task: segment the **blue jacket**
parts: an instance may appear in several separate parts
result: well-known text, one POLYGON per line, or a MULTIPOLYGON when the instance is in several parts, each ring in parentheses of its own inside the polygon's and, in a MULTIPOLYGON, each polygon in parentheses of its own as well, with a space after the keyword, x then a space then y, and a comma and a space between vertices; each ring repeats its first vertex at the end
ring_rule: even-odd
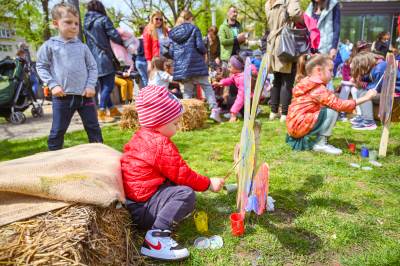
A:
POLYGON ((372 89, 376 89, 379 92, 381 92, 382 80, 382 76, 383 76, 387 66, 387 63, 384 61, 382 61, 376 65, 371 71, 369 75, 364 76, 361 81, 368 82, 366 89, 368 90, 372 89))
POLYGON ((98 72, 98 76, 101 77, 114 73, 116 70, 113 64, 112 57, 112 51, 110 43, 110 39, 118 44, 123 45, 123 42, 113 24, 109 18, 97 12, 93 11, 90 11, 86 13, 84 20, 84 29, 86 38, 86 42, 96 61, 97 65, 98 72), (95 41, 90 37, 88 33, 95 38, 95 41))
POLYGON ((204 56, 206 51, 199 28, 190 23, 184 23, 174 28, 169 32, 169 37, 171 41, 170 55, 174 60, 174 75, 173 73, 174 80, 181 81, 193 77, 208 76, 208 68, 205 62, 204 56))

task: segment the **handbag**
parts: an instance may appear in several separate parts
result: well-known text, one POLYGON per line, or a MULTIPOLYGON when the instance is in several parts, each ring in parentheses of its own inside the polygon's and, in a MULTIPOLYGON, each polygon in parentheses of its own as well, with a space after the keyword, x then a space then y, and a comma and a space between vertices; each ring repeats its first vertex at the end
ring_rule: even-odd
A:
MULTIPOLYGON (((287 19, 284 26, 282 27, 280 37, 279 35, 280 40, 279 44, 276 50, 276 54, 281 61, 288 62, 293 62, 297 61, 298 57, 303 54, 307 54, 310 49, 310 40, 309 33, 307 28, 303 29, 297 29, 290 25, 288 15, 285 10, 287 19)), ((288 3, 284 6, 286 11, 287 9, 288 3)))
POLYGON ((85 36, 90 38, 96 46, 104 52, 112 61, 113 65, 116 70, 121 69, 121 65, 119 61, 111 50, 101 46, 97 41, 95 37, 88 31, 85 31, 85 36))

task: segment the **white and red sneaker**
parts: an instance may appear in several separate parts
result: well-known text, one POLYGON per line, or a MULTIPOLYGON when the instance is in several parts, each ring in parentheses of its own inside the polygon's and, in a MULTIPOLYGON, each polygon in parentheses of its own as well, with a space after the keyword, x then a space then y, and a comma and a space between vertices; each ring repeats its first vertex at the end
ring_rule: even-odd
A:
POLYGON ((172 261, 175 260, 181 260, 187 258, 189 255, 189 250, 179 245, 175 240, 171 238, 171 231, 155 229, 147 231, 143 244, 141 248, 141 254, 155 259, 172 261))

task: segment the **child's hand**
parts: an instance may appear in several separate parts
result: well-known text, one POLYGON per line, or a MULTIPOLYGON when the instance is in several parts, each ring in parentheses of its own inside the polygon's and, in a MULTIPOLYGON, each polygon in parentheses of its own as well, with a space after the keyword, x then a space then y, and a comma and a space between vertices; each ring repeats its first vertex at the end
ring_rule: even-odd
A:
POLYGON ((232 123, 237 121, 237 117, 236 114, 231 113, 231 116, 229 122, 232 123))
POLYGON ((368 91, 365 96, 371 100, 373 98, 377 95, 377 90, 372 89, 368 91))
POLYGON ((369 101, 374 97, 377 95, 377 91, 375 90, 369 90, 365 95, 361 97, 356 99, 356 105, 359 105, 365 102, 369 101))
POLYGON ((84 92, 82 96, 89 98, 90 98, 94 97, 96 92, 95 93, 95 89, 91 88, 85 88, 84 92))
POLYGON ((211 84, 216 87, 220 87, 223 85, 219 82, 215 81, 211 84))
POLYGON ((53 93, 51 94, 57 97, 61 97, 66 96, 65 92, 63 90, 60 86, 54 86, 56 87, 52 88, 51 92, 53 93))
POLYGON ((210 183, 209 190, 211 190, 213 192, 219 192, 223 187, 225 182, 223 178, 210 178, 210 183))

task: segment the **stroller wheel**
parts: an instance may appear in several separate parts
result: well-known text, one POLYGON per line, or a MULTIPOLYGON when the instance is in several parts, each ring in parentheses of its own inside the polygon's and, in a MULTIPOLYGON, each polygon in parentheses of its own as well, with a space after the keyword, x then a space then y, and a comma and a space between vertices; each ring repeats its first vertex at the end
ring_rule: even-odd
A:
POLYGON ((41 117, 43 114, 43 109, 39 104, 38 106, 34 106, 31 110, 32 116, 35 118, 41 117))
POLYGON ((25 115, 21 112, 15 112, 11 114, 7 120, 13 124, 22 124, 26 119, 25 115))

